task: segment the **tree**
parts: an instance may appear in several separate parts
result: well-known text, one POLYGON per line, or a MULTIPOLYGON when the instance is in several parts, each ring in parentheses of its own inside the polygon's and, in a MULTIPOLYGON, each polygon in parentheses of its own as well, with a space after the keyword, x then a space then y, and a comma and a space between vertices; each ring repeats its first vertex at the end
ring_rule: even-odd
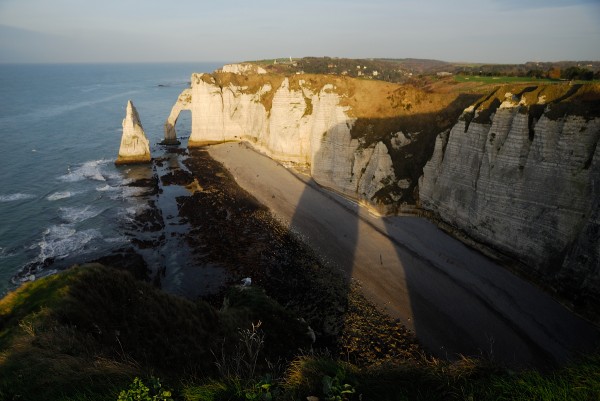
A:
POLYGON ((553 67, 549 70, 548 74, 548 78, 553 79, 560 79, 561 77, 561 69, 557 67, 553 67))
POLYGON ((561 73, 561 77, 565 79, 572 80, 578 79, 579 80, 592 80, 594 77, 594 73, 586 68, 582 68, 575 66, 573 66, 566 69, 561 73))

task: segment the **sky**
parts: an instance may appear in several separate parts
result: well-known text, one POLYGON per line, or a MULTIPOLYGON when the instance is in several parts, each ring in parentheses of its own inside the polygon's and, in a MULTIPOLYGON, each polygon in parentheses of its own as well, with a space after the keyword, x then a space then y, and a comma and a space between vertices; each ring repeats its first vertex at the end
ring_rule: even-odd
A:
POLYGON ((281 57, 323 56, 357 58, 423 58, 457 62, 506 63, 522 63, 528 61, 600 60, 600 0, 363 0, 240 0, 217 1, 191 0, 0 0, 0 63, 125 62, 245 61, 281 57))

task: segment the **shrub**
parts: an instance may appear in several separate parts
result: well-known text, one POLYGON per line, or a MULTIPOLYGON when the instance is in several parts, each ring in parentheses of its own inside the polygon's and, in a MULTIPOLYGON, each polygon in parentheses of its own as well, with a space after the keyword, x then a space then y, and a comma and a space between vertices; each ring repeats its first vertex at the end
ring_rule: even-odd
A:
POLYGON ((117 401, 173 401, 170 391, 163 389, 159 379, 153 377, 150 379, 151 387, 150 389, 144 384, 140 378, 136 377, 130 386, 129 389, 121 391, 118 397, 117 401))

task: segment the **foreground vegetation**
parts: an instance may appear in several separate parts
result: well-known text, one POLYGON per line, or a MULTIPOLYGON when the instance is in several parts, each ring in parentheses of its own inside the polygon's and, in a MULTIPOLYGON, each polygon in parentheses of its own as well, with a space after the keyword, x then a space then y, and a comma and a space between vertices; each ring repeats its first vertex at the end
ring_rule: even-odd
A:
POLYGON ((594 400, 600 398, 600 355, 588 356, 565 368, 543 373, 531 370, 515 372, 500 368, 489 361, 465 359, 450 363, 414 353, 408 358, 384 357, 343 358, 326 350, 312 349, 308 326, 257 287, 231 287, 222 306, 216 309, 203 301, 193 302, 168 295, 127 273, 99 265, 88 265, 74 268, 23 286, 0 301, 0 400, 184 400, 188 401, 221 400, 304 400, 312 396, 324 400, 594 400))

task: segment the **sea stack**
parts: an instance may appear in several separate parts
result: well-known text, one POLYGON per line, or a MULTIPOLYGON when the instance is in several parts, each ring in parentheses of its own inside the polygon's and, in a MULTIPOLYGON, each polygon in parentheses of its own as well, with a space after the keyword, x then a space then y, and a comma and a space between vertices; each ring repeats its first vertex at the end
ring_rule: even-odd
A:
POLYGON ((120 165, 124 164, 145 163, 150 162, 151 158, 149 144, 140 121, 138 113, 130 99, 127 104, 126 112, 126 116, 122 123, 123 130, 118 157, 114 164, 120 165))

